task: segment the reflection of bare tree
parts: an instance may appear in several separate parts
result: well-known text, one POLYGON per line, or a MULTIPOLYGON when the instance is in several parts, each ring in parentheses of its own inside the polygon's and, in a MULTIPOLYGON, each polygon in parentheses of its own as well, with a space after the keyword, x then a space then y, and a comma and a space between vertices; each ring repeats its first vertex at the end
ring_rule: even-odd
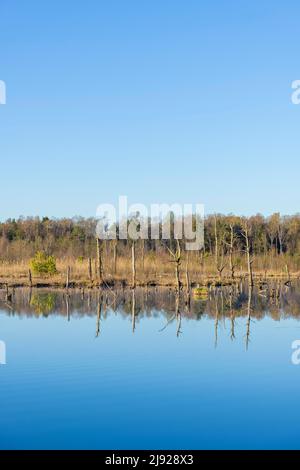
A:
MULTIPOLYGON (((224 319, 229 318, 231 323, 230 334, 232 340, 236 334, 235 327, 239 318, 247 317, 247 332, 246 336, 247 344, 250 343, 250 333, 251 323, 255 318, 259 320, 269 316, 276 320, 283 318, 300 318, 300 283, 296 281, 287 289, 283 282, 262 284, 263 289, 256 285, 252 287, 251 312, 249 317, 249 299, 247 283, 240 285, 238 290, 233 286, 218 288, 211 287, 209 291, 209 297, 205 302, 192 297, 190 307, 186 306, 186 298, 182 289, 178 297, 175 290, 168 287, 155 289, 150 286, 146 289, 138 287, 134 291, 121 287, 114 290, 105 287, 100 290, 101 322, 114 312, 121 316, 131 318, 135 329, 137 316, 147 318, 158 316, 164 317, 168 325, 174 320, 182 324, 185 317, 197 322, 204 316, 214 321, 215 333, 215 345, 217 346, 220 334, 219 330, 221 315, 224 319), (265 289, 267 289, 267 296, 261 295, 265 289), (272 299, 272 288, 275 295, 272 299), (131 315, 134 307, 135 315, 131 315)), ((69 321, 72 315, 79 318, 85 316, 97 316, 99 299, 99 289, 86 288, 84 297, 82 289, 68 291, 68 297, 64 289, 31 289, 15 289, 13 296, 13 303, 6 301, 6 290, 4 284, 0 290, 0 314, 36 317, 37 313, 46 317, 53 315, 67 316, 69 321)))
POLYGON ((177 329, 176 334, 178 338, 181 333, 182 333, 181 328, 181 322, 182 316, 181 318, 181 313, 178 313, 177 318, 177 329))
POLYGON ((181 333, 181 320, 180 305, 180 295, 179 291, 176 291, 175 304, 175 314, 177 321, 177 329, 176 334, 178 338, 181 333))
POLYGON ((136 310, 136 302, 135 293, 135 289, 132 289, 132 331, 134 334, 135 328, 136 310))
POLYGON ((66 306, 66 310, 67 320, 70 321, 70 311, 69 302, 70 298, 69 293, 66 293, 65 296, 66 306))
POLYGON ((100 333, 101 314, 101 296, 99 292, 98 297, 97 312, 96 329, 96 337, 98 337, 100 333))
POLYGON ((234 340, 235 338, 235 315, 232 306, 232 290, 231 288, 229 295, 229 301, 230 317, 231 321, 230 336, 231 340, 234 340))
POLYGON ((246 333, 246 350, 248 350, 249 340, 250 336, 250 332, 251 314, 252 294, 252 287, 253 286, 249 285, 248 299, 247 308, 247 314, 246 333))
POLYGON ((232 314, 231 321, 230 336, 231 340, 234 340, 235 338, 235 319, 234 314, 232 314))
POLYGON ((191 298, 190 285, 189 267, 189 252, 187 252, 186 267, 186 297, 187 295, 186 304, 188 309, 190 309, 191 298))
POLYGON ((164 331, 171 322, 176 318, 176 314, 175 314, 170 318, 169 318, 165 326, 161 329, 158 331, 160 332, 164 331))
POLYGON ((215 299, 215 348, 217 348, 218 338, 218 331, 219 315, 218 302, 218 298, 216 294, 215 299))
POLYGON ((224 329, 226 329, 226 324, 225 319, 226 319, 224 307, 224 293, 222 288, 220 292, 221 302, 221 317, 222 315, 224 329))
POLYGON ((32 294, 32 287, 29 288, 28 297, 28 304, 30 305, 31 304, 32 294))
POLYGON ((178 317, 179 313, 179 309, 180 297, 179 292, 176 291, 175 302, 175 314, 176 318, 178 317))
POLYGON ((176 319, 177 323, 177 327, 176 334, 178 338, 180 333, 182 333, 181 328, 181 321, 182 317, 180 311, 180 295, 178 291, 176 291, 175 300, 175 309, 174 313, 168 320, 165 326, 160 330, 159 329, 160 332, 164 331, 171 322, 175 319, 176 319))

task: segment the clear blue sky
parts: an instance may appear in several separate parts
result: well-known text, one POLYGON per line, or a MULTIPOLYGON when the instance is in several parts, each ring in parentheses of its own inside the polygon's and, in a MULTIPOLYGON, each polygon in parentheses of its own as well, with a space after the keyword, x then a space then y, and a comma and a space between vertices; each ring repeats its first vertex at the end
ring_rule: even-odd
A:
POLYGON ((0 134, 1 204, 0 219, 22 215, 45 215, 52 216, 95 215, 97 205, 103 202, 115 202, 119 194, 129 195, 129 202, 151 203, 158 202, 205 203, 206 212, 249 214, 260 212, 267 214, 277 211, 292 213, 299 211, 300 140, 300 107, 291 103, 291 82, 300 78, 299 51, 300 1, 247 1, 154 0, 150 1, 98 0, 74 1, 0 0, 0 78, 7 84, 7 104, 0 107, 0 134))

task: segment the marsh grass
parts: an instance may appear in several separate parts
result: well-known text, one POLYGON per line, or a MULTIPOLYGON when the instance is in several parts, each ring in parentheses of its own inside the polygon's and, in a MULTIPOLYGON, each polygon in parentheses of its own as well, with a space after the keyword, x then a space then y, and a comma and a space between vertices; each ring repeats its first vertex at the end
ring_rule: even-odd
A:
MULTIPOLYGON (((67 257, 56 260, 57 273, 51 275, 47 274, 33 274, 32 278, 33 284, 64 285, 66 281, 67 269, 71 269, 70 284, 81 285, 97 285, 96 262, 92 259, 92 281, 89 280, 88 259, 67 257)), ((147 255, 143 259, 138 254, 136 263, 137 273, 137 285, 143 285, 150 284, 164 286, 175 286, 174 262, 172 263, 168 254, 160 253, 159 256, 147 255)), ((255 279, 274 278, 300 278, 299 264, 284 256, 279 256, 275 258, 256 257, 253 266, 255 279)), ((189 257, 189 278, 193 285, 203 285, 216 282, 226 283, 231 282, 230 271, 227 262, 221 280, 215 268, 213 256, 202 259, 196 253, 189 257)), ((109 254, 103 257, 103 264, 104 282, 109 284, 122 283, 130 285, 131 279, 131 258, 126 256, 118 257, 115 273, 112 258, 109 254)), ((29 285, 29 277, 30 261, 26 259, 12 262, 0 261, 0 284, 6 283, 18 285, 29 285)), ((245 278, 247 274, 246 260, 242 259, 236 268, 235 275, 237 280, 245 278)), ((182 259, 180 276, 184 286, 185 280, 185 258, 182 259)))

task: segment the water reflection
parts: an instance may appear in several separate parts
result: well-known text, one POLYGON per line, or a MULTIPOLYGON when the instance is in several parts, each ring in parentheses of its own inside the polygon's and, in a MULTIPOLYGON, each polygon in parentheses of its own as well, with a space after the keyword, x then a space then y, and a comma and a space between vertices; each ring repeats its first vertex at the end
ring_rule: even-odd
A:
POLYGON ((300 284, 291 284, 275 282, 261 285, 249 289, 246 285, 240 284, 219 288, 210 288, 204 298, 187 295, 183 291, 180 295, 169 288, 142 288, 114 291, 110 289, 100 290, 79 290, 73 291, 38 289, 15 289, 9 302, 6 297, 5 291, 0 291, 0 312, 9 316, 34 317, 57 315, 64 316, 69 321, 74 317, 95 316, 96 320, 95 332, 97 338, 101 333, 101 323, 108 315, 115 314, 131 318, 132 333, 136 331, 140 318, 164 316, 166 320, 160 332, 164 331, 171 323, 176 322, 176 335, 179 337, 183 330, 182 319, 198 321, 204 316, 212 319, 214 323, 214 337, 215 347, 218 347, 218 336, 220 325, 227 317, 230 322, 230 337, 233 342, 236 338, 235 325, 237 318, 246 317, 245 345, 247 349, 251 340, 251 322, 269 316, 274 320, 278 320, 291 317, 300 319, 300 284))

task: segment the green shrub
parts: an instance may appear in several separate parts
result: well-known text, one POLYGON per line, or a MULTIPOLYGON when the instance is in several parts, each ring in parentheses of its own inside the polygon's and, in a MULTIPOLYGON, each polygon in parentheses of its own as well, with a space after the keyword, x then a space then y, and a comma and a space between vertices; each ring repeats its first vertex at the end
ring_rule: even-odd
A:
POLYGON ((51 275, 57 273, 56 265, 56 261, 54 257, 52 256, 48 256, 43 252, 40 251, 35 254, 35 258, 31 259, 30 264, 31 268, 35 274, 47 274, 51 275))

